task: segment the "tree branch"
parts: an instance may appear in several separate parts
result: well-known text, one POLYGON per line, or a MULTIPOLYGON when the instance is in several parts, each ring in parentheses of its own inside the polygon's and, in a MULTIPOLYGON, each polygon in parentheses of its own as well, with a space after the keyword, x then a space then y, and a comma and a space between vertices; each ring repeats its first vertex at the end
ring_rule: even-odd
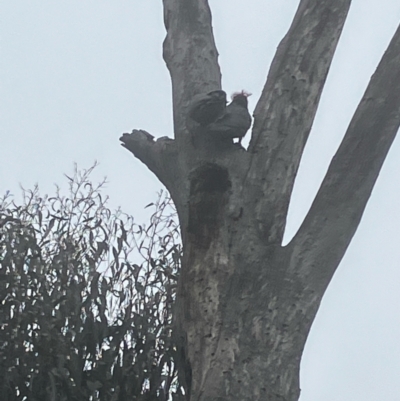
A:
POLYGON ((217 59, 218 55, 213 35, 211 21, 211 14, 207 0, 163 0, 164 8, 164 20, 167 33, 163 49, 163 55, 171 76, 173 97, 174 127, 176 138, 180 138, 185 133, 185 123, 186 109, 190 100, 194 95, 221 88, 221 75, 217 59))
POLYGON ((292 247, 294 266, 302 271, 301 276, 318 286, 326 287, 331 279, 353 236, 359 223, 383 163, 400 125, 400 25, 373 76, 353 117, 346 134, 331 164, 313 203, 299 231, 288 246, 292 247))
POLYGON ((289 201, 299 164, 316 112, 321 94, 336 47, 352 0, 302 0, 289 31, 280 44, 271 66, 265 87, 254 113, 254 127, 249 149, 254 154, 248 178, 256 186, 261 187, 256 206, 257 218, 265 228, 265 234, 270 242, 281 242, 283 235, 289 201), (266 216, 275 215, 273 222, 266 216))
POLYGON ((166 137, 162 137, 155 141, 153 136, 144 130, 133 130, 131 134, 125 133, 120 138, 122 145, 131 152, 137 158, 145 164, 158 178, 167 188, 171 193, 171 177, 177 174, 178 169, 175 162, 177 159, 177 148, 174 140, 166 137))

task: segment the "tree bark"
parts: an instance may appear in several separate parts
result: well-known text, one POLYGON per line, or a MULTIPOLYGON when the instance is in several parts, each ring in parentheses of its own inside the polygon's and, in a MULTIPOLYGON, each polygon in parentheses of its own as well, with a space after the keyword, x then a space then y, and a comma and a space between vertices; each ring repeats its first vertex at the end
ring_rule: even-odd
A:
POLYGON ((399 128, 400 120, 400 26, 399 26, 369 83, 348 128, 344 138, 332 161, 312 206, 298 232, 289 245, 294 258, 306 258, 309 262, 301 264, 301 274, 305 277, 319 277, 317 285, 326 288, 330 281, 356 230, 387 154, 399 128))
POLYGON ((164 59, 170 72, 172 83, 175 138, 180 139, 186 135, 185 119, 187 107, 191 99, 197 94, 204 93, 221 88, 221 75, 217 59, 218 55, 213 36, 211 21, 211 14, 207 0, 163 0, 164 10, 164 21, 167 32, 163 48, 164 59))
POLYGON ((282 242, 289 201, 300 160, 314 120, 320 98, 334 53, 352 0, 319 0, 301 1, 291 27, 279 46, 271 67, 267 81, 254 113, 254 127, 249 149, 254 155, 248 177, 255 177, 254 185, 260 193, 254 205, 261 221, 263 221, 265 234, 271 241, 282 242), (274 222, 270 221, 271 210, 275 210, 273 216, 274 222), (260 186, 259 178, 261 173, 264 178, 260 186), (271 187, 276 190, 271 194, 271 187))
POLYGON ((325 290, 356 229, 383 162, 400 124, 400 32, 396 33, 368 87, 350 125, 342 144, 334 158, 310 211, 292 242, 283 248, 282 240, 289 201, 299 163, 315 114, 329 68, 350 4, 350 0, 302 0, 289 31, 278 48, 263 92, 256 109, 252 137, 248 151, 237 144, 222 144, 212 141, 194 141, 191 127, 186 127, 186 111, 191 98, 196 94, 220 88, 220 74, 211 23, 211 14, 206 0, 164 0, 165 20, 167 35, 164 45, 164 57, 171 75, 173 92, 175 139, 161 138, 156 141, 147 132, 135 130, 121 138, 123 144, 155 174, 170 192, 177 208, 182 234, 184 258, 179 280, 175 314, 175 335, 181 359, 179 363, 180 379, 185 387, 188 401, 244 400, 297 401, 299 396, 299 364, 307 336, 325 290))

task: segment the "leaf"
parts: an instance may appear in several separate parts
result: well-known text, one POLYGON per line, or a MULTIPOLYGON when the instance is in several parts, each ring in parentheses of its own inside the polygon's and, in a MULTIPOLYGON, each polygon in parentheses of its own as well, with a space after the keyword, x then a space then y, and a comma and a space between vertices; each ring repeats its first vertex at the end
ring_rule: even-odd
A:
POLYGON ((118 253, 120 254, 122 249, 123 243, 123 239, 120 237, 117 238, 118 249, 118 253))
POLYGON ((90 231, 89 234, 89 243, 92 248, 95 249, 93 245, 94 239, 93 231, 90 231))
POLYGON ((39 224, 40 228, 42 224, 42 219, 43 215, 41 211, 39 209, 38 211, 39 224))
POLYGON ((48 226, 44 234, 43 235, 42 240, 45 239, 50 232, 53 227, 55 223, 55 218, 52 218, 50 221, 48 226))
POLYGON ((119 259, 118 257, 119 253, 115 247, 113 245, 112 250, 115 262, 118 263, 118 259, 119 259))
POLYGON ((122 233, 121 237, 126 244, 127 242, 127 233, 123 224, 121 220, 120 223, 120 228, 122 233))

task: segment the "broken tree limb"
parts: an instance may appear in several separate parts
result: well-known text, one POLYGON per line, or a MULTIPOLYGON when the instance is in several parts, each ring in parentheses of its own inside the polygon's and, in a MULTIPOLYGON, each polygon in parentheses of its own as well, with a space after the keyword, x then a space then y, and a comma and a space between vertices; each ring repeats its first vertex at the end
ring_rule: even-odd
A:
POLYGON ((171 174, 166 174, 167 170, 169 172, 174 169, 177 170, 177 166, 175 165, 177 152, 175 141, 166 137, 160 138, 155 141, 153 136, 144 130, 138 130, 134 129, 131 134, 125 133, 120 137, 123 146, 127 149, 137 158, 145 164, 170 191, 171 189, 171 184, 170 182, 171 174))

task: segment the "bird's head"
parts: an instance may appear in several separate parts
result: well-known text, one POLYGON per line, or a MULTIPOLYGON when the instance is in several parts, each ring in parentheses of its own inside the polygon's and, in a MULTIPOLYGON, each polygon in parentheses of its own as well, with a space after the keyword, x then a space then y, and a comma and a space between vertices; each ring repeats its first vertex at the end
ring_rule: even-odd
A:
POLYGON ((222 90, 216 90, 209 92, 207 95, 212 98, 218 101, 219 101, 223 102, 224 100, 226 104, 226 92, 222 90))
POLYGON ((240 91, 242 92, 237 92, 233 93, 231 97, 232 101, 233 102, 238 104, 244 107, 247 107, 248 105, 248 97, 251 96, 251 93, 247 92, 244 90, 240 91))

